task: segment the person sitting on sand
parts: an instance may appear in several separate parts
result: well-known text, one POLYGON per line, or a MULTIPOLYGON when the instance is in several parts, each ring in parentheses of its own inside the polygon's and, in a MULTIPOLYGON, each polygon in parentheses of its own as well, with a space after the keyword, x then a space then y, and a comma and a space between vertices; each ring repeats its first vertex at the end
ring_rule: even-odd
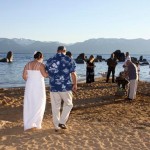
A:
POLYGON ((46 101, 46 95, 45 86, 44 77, 48 77, 48 75, 45 69, 45 65, 41 62, 43 62, 43 54, 40 52, 35 52, 34 56, 34 60, 26 64, 24 68, 23 74, 23 78, 26 82, 25 88, 24 99, 23 118, 24 125, 24 129, 25 131, 31 129, 35 130, 36 129, 41 129, 41 126, 45 109, 46 101))
POLYGON ((121 72, 120 72, 118 77, 116 77, 116 82, 118 86, 119 90, 120 89, 126 90, 126 87, 129 82, 126 78, 125 72, 123 71, 121 72))

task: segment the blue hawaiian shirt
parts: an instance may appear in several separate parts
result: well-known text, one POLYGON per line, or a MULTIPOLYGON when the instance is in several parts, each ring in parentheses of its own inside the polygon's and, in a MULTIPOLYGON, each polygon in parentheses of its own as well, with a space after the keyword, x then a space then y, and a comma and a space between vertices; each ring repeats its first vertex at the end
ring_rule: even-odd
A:
POLYGON ((70 73, 75 72, 76 64, 75 66, 75 61, 69 57, 61 53, 57 53, 54 57, 48 59, 46 65, 46 69, 49 75, 49 81, 50 87, 50 91, 55 92, 64 92, 72 90, 72 84, 71 77, 70 73))

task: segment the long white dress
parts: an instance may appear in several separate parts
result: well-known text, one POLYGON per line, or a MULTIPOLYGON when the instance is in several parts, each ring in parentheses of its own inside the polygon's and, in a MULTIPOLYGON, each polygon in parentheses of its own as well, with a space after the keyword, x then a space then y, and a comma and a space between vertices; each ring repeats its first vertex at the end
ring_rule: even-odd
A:
POLYGON ((41 73, 40 70, 27 70, 27 79, 25 87, 24 102, 24 111, 23 115, 24 123, 24 130, 30 129, 35 127, 39 129, 41 128, 41 126, 44 114, 46 102, 46 98, 45 85, 44 78, 41 73))

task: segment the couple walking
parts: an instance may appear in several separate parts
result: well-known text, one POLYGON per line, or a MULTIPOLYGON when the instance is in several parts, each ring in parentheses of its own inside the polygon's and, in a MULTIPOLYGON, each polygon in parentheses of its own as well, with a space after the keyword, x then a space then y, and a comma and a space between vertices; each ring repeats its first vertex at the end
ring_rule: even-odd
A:
POLYGON ((46 65, 43 64, 43 54, 40 52, 36 52, 34 55, 34 61, 32 61, 26 64, 24 68, 23 75, 23 79, 26 81, 24 99, 24 107, 23 114, 24 126, 24 130, 42 129, 41 128, 41 126, 45 110, 46 100, 46 95, 44 78, 49 76, 50 92, 51 103, 52 109, 53 122, 56 132, 60 129, 66 129, 66 123, 68 119, 71 110, 73 106, 72 99, 72 91, 76 93, 77 87, 77 79, 75 69, 76 67, 74 62, 73 59, 65 55, 66 51, 65 47, 63 46, 59 46, 56 55, 53 57, 48 59, 46 65), (61 101, 64 100, 62 113, 60 115, 61 101))

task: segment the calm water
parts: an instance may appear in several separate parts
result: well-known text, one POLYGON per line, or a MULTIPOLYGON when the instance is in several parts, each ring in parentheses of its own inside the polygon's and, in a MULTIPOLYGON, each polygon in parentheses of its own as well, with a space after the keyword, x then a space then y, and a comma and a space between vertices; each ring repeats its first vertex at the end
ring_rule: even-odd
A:
MULTIPOLYGON (((0 63, 0 88, 7 87, 20 87, 25 86, 25 82, 22 78, 22 72, 24 67, 26 63, 32 60, 33 60, 33 54, 22 54, 14 53, 14 59, 13 63, 0 63)), ((149 65, 145 66, 140 66, 140 80, 150 82, 150 70, 149 65)), ((95 63, 96 67, 95 69, 95 73, 96 77, 101 77, 101 74, 99 74, 107 71, 107 67, 106 62, 97 62, 99 63, 95 63)), ((85 80, 86 70, 86 64, 77 64, 77 69, 78 81, 82 81, 85 80)), ((124 64, 119 62, 116 68, 116 72, 115 75, 118 76, 119 72, 122 71, 123 71, 122 65, 124 64)), ((54 55, 55 54, 44 54, 44 63, 46 63, 46 60, 50 57, 54 55)), ((150 55, 143 55, 143 58, 147 59, 150 63, 150 55)), ((111 56, 110 55, 102 55, 103 58, 107 59, 111 56)), ((139 59, 139 57, 141 55, 130 55, 139 59)), ((4 57, 7 55, 5 54, 0 54, 0 58, 4 57)), ((48 83, 48 79, 45 79, 46 86, 48 83)), ((78 55, 73 55, 74 58, 78 57, 76 56, 78 55)), ((89 56, 88 54, 87 56, 89 56)))

